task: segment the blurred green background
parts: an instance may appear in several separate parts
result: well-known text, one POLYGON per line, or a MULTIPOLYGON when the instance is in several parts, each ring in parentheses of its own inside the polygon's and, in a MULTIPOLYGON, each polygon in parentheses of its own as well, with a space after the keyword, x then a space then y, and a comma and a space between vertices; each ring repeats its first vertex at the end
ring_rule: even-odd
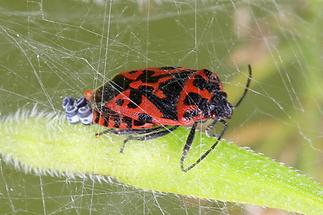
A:
MULTIPOLYGON (((155 66, 166 66, 175 65, 193 68, 207 68, 218 73, 231 102, 236 101, 242 92, 247 75, 247 64, 251 64, 253 69, 252 90, 239 108, 235 112, 225 137, 238 145, 250 147, 254 150, 298 169, 319 181, 323 181, 323 158, 322 153, 323 123, 323 35, 322 31, 323 15, 323 4, 319 1, 298 0, 294 1, 186 1, 180 0, 122 1, 86 0, 82 1, 46 0, 38 1, 0 0, 0 116, 5 116, 21 108, 30 108, 36 103, 43 110, 61 111, 61 99, 68 95, 76 97, 80 96, 83 90, 98 86, 120 71, 155 66)), ((0 173, 0 214, 186 214, 282 214, 280 211, 221 202, 211 202, 167 194, 147 192, 118 184, 94 183, 90 180, 59 177, 37 176, 20 172, 1 160, 0 173)))

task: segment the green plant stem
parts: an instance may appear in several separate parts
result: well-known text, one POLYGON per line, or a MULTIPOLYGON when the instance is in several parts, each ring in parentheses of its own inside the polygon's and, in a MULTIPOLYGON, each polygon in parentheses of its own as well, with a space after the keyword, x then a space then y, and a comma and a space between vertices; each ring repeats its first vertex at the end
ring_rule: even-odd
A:
MULTIPOLYGON (((320 184, 290 168, 247 149, 240 148, 223 140, 207 158, 189 172, 185 173, 180 170, 179 161, 189 129, 181 128, 166 136, 150 141, 132 141, 127 143, 124 153, 119 153, 123 138, 115 135, 95 137, 94 133, 103 129, 98 126, 69 125, 64 119, 62 115, 55 116, 54 114, 42 113, 33 110, 33 114, 20 112, 13 116, 5 117, 0 120, 1 137, 0 142, 0 152, 7 161, 17 161, 24 167, 28 167, 40 173, 53 172, 57 173, 82 174, 105 176, 110 176, 123 183, 147 190, 172 193, 208 199, 244 203, 283 209, 290 211, 308 214, 322 214, 323 208, 323 189, 320 184)), ((210 138, 201 133, 196 133, 196 141, 193 145, 187 163, 192 162, 214 142, 215 138, 210 138)))

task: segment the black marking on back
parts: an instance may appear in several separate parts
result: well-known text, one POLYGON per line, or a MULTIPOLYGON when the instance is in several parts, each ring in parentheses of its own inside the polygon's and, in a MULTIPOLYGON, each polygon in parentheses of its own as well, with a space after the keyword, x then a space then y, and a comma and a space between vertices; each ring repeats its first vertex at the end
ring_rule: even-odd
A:
POLYGON ((137 120, 134 120, 134 126, 141 126, 145 124, 145 123, 142 122, 137 120))
POLYGON ((202 76, 198 75, 196 75, 194 80, 193 83, 194 86, 201 90, 203 90, 205 89, 212 93, 213 92, 220 91, 220 85, 218 80, 215 75, 211 74, 213 73, 209 71, 205 69, 203 70, 205 74, 206 76, 207 74, 208 80, 205 80, 202 76))
POLYGON ((203 99, 199 94, 191 92, 190 91, 186 97, 185 96, 184 103, 186 105, 198 105, 203 99))
POLYGON ((126 124, 127 126, 127 128, 131 128, 132 126, 132 119, 128 117, 123 117, 122 120, 122 122, 126 124))
POLYGON ((114 119, 113 117, 114 122, 114 126, 112 127, 119 128, 120 127, 121 119, 120 117, 115 117, 114 119))
POLYGON ((139 89, 139 91, 144 92, 151 93, 152 92, 154 88, 150 86, 140 86, 139 89))
POLYGON ((99 114, 106 116, 119 116, 119 114, 117 112, 113 111, 110 109, 104 106, 102 106, 97 110, 99 110, 99 114))
POLYGON ((204 74, 208 77, 212 75, 212 72, 211 71, 207 69, 203 69, 204 74))
POLYGON ((208 83, 202 76, 198 75, 196 75, 194 81, 193 80, 193 85, 201 90, 203 90, 207 87, 208 83))
POLYGON ((196 105, 198 109, 198 110, 203 112, 204 116, 208 116, 209 115, 208 110, 209 103, 208 99, 206 99, 202 97, 198 94, 190 92, 185 98, 184 100, 184 104, 187 105, 196 105))
POLYGON ((103 102, 107 102, 114 98, 115 96, 119 94, 125 90, 129 88, 129 85, 132 81, 123 76, 124 75, 118 74, 120 75, 115 76, 112 80, 107 82, 102 86, 96 90, 94 98, 97 105, 99 108, 101 105, 101 101, 103 102))
POLYGON ((152 77, 152 74, 153 76, 155 72, 151 70, 143 70, 143 73, 135 80, 140 80, 144 83, 154 83, 158 82, 161 78, 170 76, 174 78, 175 79, 183 77, 186 77, 191 74, 197 71, 195 70, 194 70, 186 69, 188 70, 180 71, 177 73, 169 73, 166 71, 164 72, 165 74, 157 76, 152 77))
POLYGON ((110 119, 109 115, 103 116, 104 118, 104 124, 103 125, 107 127, 109 123, 109 117, 110 119))
POLYGON ((129 99, 130 99, 130 103, 128 104, 128 108, 137 108, 142 102, 142 93, 141 93, 137 90, 132 89, 130 92, 129 99))
POLYGON ((94 120, 95 123, 98 123, 100 117, 100 113, 98 111, 94 111, 97 113, 95 114, 96 116, 94 120))
POLYGON ((122 99, 118 99, 116 102, 116 103, 118 106, 122 106, 124 102, 124 100, 122 99))
POLYGON ((160 90, 164 93, 165 97, 164 99, 161 99, 152 93, 146 92, 145 95, 161 112, 163 114, 162 118, 174 120, 178 120, 177 107, 178 100, 181 92, 182 92, 185 82, 190 76, 193 72, 196 72, 193 70, 188 71, 190 72, 175 73, 173 78, 159 85, 159 90, 160 90))
POLYGON ((149 115, 145 113, 138 113, 138 121, 140 121, 144 123, 152 123, 152 117, 149 115))
POLYGON ((160 70, 172 70, 180 67, 170 66, 166 66, 164 67, 160 67, 160 70))

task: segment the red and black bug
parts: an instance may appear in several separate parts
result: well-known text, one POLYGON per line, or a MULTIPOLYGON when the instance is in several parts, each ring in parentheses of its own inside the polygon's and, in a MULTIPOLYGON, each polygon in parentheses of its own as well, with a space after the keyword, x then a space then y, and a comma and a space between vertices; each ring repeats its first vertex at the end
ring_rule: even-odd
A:
POLYGON ((93 116, 93 122, 106 127, 110 129, 96 135, 111 133, 122 135, 129 135, 125 140, 120 152, 123 152, 126 142, 130 140, 144 140, 153 139, 167 134, 173 131, 180 126, 192 126, 184 147, 180 161, 182 171, 186 172, 192 168, 205 158, 215 147, 223 135, 227 127, 227 122, 231 117, 234 109, 240 104, 247 93, 251 80, 252 72, 249 64, 249 74, 245 89, 241 97, 235 105, 231 105, 227 100, 227 95, 223 90, 222 84, 218 76, 207 69, 197 70, 179 67, 172 67, 150 68, 119 73, 114 78, 95 90, 85 90, 84 96, 92 106, 93 116), (213 119, 212 123, 207 127, 206 132, 211 136, 217 137, 216 142, 195 162, 187 167, 184 167, 184 162, 193 142, 196 128, 198 123, 203 122, 209 119, 213 119), (217 122, 223 123, 223 128, 220 134, 211 133, 217 122))

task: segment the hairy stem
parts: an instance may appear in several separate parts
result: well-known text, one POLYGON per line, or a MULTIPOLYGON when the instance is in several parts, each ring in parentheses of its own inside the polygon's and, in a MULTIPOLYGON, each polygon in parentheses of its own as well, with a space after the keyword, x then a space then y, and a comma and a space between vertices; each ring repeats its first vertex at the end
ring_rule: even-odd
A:
MULTIPOLYGON (((64 119, 62 115, 55 115, 51 113, 41 113, 34 109, 32 112, 19 112, 14 116, 10 116, 0 119, 0 128, 2 135, 0 142, 0 152, 5 160, 19 162, 21 167, 27 167, 41 173, 49 172, 75 174, 84 174, 106 176, 110 176, 123 183, 147 190, 172 193, 208 199, 244 203, 283 209, 290 211, 308 214, 321 214, 323 210, 323 188, 320 184, 292 169, 247 149, 240 148, 235 145, 224 140, 215 149, 212 153, 196 167, 186 173, 181 171, 179 161, 189 129, 181 128, 168 135, 151 141, 128 141, 124 153, 119 153, 123 138, 115 135, 110 135, 95 137, 95 133, 103 129, 98 126, 69 125, 64 119)), ((194 162, 198 157, 214 143, 215 139, 207 137, 201 133, 197 133, 187 163, 194 162)))

